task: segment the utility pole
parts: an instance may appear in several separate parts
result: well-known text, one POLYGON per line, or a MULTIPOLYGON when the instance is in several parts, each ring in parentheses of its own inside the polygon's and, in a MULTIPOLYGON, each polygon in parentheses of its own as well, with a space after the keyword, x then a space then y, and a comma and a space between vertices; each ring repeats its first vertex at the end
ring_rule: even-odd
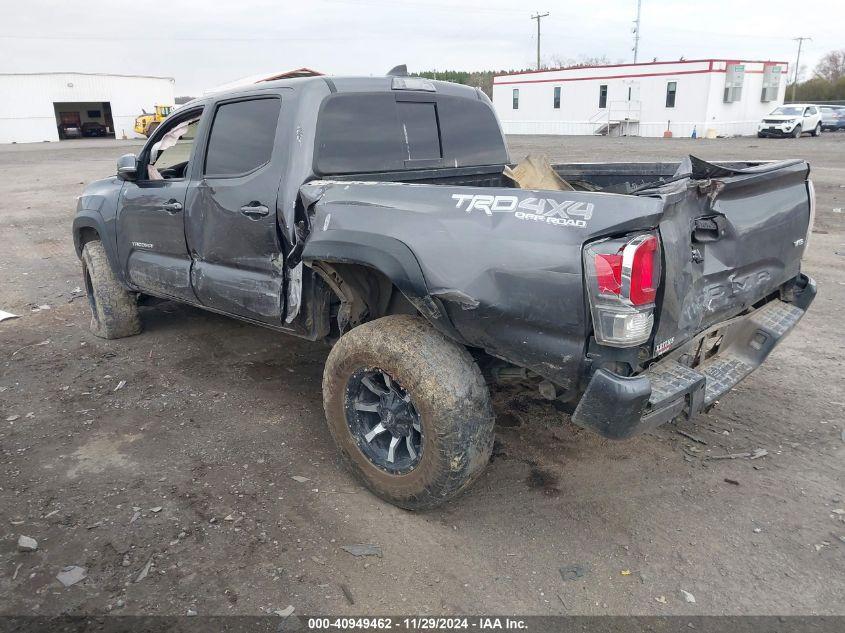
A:
POLYGON ((541 50, 540 46, 541 36, 541 26, 540 22, 541 18, 549 16, 548 12, 541 14, 538 13, 531 16, 531 19, 536 20, 537 22, 537 70, 540 70, 541 66, 541 50))
POLYGON ((793 39, 798 42, 798 48, 796 62, 795 67, 794 80, 792 88, 792 95, 791 99, 794 103, 795 97, 795 93, 799 75, 800 62, 800 58, 802 49, 803 41, 808 40, 812 40, 812 37, 798 37, 793 39))
POLYGON ((634 37, 633 58, 633 62, 637 64, 638 56, 638 48, 640 37, 640 28, 641 8, 642 0, 637 0, 637 14, 633 31, 634 37))

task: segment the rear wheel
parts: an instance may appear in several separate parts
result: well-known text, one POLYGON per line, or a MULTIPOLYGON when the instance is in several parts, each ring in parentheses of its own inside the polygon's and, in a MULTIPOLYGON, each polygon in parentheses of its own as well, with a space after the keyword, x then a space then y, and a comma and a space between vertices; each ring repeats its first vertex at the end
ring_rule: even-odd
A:
POLYGON ((469 486, 483 471, 492 451, 494 419, 489 393, 479 368, 465 349, 451 341, 417 316, 394 315, 363 324, 344 335, 333 348, 326 363, 323 380, 324 407, 330 432, 353 473, 375 494, 400 507, 417 510, 435 507, 453 498, 469 486))
POLYGON ((799 125, 797 125, 793 131, 792 136, 794 138, 800 138, 802 134, 802 127, 799 123, 799 125))
POLYGON ((813 136, 816 137, 820 136, 822 132, 822 128, 821 123, 818 123, 812 133, 813 136))
POLYGON ((138 334, 142 329, 135 297, 121 286, 111 268, 101 241, 90 241, 85 244, 82 254, 82 263, 84 282, 92 313, 90 329, 96 336, 107 339, 115 339, 138 334))

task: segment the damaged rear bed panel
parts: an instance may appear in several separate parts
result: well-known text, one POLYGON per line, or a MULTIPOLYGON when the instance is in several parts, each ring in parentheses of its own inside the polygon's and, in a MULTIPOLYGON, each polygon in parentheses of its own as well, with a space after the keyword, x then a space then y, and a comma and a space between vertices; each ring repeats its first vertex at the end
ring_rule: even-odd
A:
MULTIPOLYGON (((537 192, 508 188, 479 188, 393 183, 315 181, 301 188, 304 199, 312 201, 311 231, 302 257, 307 261, 320 249, 320 241, 341 242, 347 234, 350 244, 360 244, 360 234, 369 234, 374 245, 384 238, 406 244, 423 272, 428 297, 438 300, 464 343, 534 371, 565 388, 576 387, 584 359, 585 343, 589 330, 584 302, 580 245, 612 228, 622 232, 655 226, 663 209, 660 200, 586 192, 537 192)), ((367 261, 368 251, 359 245, 361 262, 367 261)))

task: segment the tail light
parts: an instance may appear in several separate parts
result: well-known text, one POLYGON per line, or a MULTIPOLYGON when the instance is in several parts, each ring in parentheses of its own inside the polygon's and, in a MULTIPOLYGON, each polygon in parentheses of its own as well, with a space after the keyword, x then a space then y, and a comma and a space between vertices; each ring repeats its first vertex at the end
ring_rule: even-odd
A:
POLYGON ((629 347, 641 344, 648 340, 653 329, 655 300, 660 278, 660 266, 661 256, 659 240, 655 234, 647 233, 619 239, 611 239, 586 245, 583 252, 588 294, 596 340, 602 344, 618 347, 629 347))

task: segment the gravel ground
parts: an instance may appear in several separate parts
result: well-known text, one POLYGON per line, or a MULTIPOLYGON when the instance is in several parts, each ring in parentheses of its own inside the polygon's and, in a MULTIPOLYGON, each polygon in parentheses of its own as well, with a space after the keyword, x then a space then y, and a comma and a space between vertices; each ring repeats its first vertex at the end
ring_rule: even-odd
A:
POLYGON ((763 367, 697 421, 667 426, 628 442, 610 443, 571 425, 567 417, 532 398, 499 391, 496 457, 475 487, 455 503, 427 514, 406 513, 371 496, 342 471, 323 419, 319 381, 328 349, 175 303, 143 309, 144 334, 113 342, 96 339, 87 331, 89 313, 69 232, 74 208, 83 183, 113 172, 115 159, 134 144, 100 140, 0 147, 0 308, 23 316, 0 324, 0 614, 259 614, 294 606, 297 613, 744 614, 845 614, 845 460, 842 307, 845 294, 845 225, 839 208, 845 206, 845 134, 825 134, 821 139, 682 139, 510 137, 514 159, 533 151, 561 161, 672 160, 690 152, 705 158, 806 158, 812 163, 820 207, 805 269, 819 281, 820 294, 806 318, 763 367), (67 589, 55 578, 64 566, 84 566, 88 577, 67 589), (708 461, 705 456, 766 448, 764 459, 708 461), (343 545, 377 544, 382 556, 353 557, 343 545), (37 539, 37 552, 17 552, 20 534, 37 539), (679 430, 695 435, 707 444, 688 440, 679 430))

